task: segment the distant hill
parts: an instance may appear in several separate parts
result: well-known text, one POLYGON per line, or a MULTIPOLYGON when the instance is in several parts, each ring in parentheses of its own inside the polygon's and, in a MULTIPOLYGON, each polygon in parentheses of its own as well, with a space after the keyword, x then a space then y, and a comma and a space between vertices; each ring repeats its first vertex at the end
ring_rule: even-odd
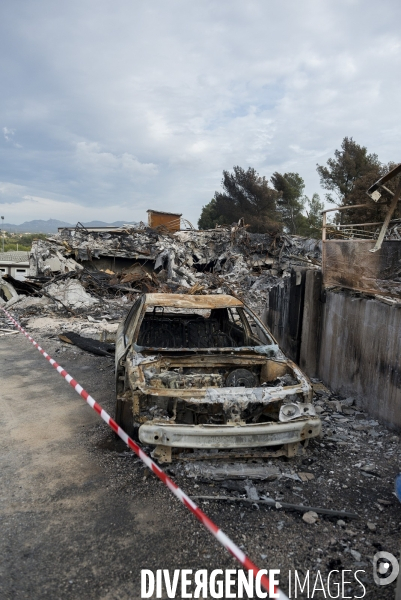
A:
MULTIPOLYGON (((60 227, 72 227, 76 225, 55 219, 50 219, 48 220, 34 220, 25 222, 19 225, 4 223, 1 227, 3 230, 15 233, 42 233, 46 234, 57 233, 57 229, 60 227)), ((112 223, 108 223, 101 221, 93 221, 82 223, 84 226, 91 227, 113 226, 120 227, 130 221, 117 221, 112 223)))

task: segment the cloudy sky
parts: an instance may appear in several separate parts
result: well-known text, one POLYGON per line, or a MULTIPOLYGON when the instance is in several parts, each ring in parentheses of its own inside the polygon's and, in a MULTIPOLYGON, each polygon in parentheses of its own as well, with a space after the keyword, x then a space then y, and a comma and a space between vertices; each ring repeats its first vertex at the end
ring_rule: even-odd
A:
POLYGON ((202 208, 220 186, 222 169, 253 166, 268 178, 275 171, 298 171, 305 180, 307 195, 321 192, 315 163, 324 164, 347 135, 377 154, 382 162, 401 161, 400 79, 401 67, 401 2, 394 0, 202 0, 69 0, 63 3, 50 0, 1 2, 0 13, 0 210, 6 222, 20 223, 26 220, 54 218, 70 222, 94 220, 146 220, 146 208, 180 212, 195 224, 202 208))

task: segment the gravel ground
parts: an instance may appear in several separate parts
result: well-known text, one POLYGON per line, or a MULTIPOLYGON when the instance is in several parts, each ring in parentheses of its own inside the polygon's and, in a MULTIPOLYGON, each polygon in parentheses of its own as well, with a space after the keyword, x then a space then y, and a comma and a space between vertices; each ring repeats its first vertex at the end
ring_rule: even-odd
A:
MULTIPOLYGON (((11 599, 28 598, 139 598, 140 569, 195 569, 238 568, 237 564, 170 493, 108 429, 77 397, 74 401, 74 419, 69 420, 66 438, 66 450, 61 450, 54 439, 46 446, 45 458, 52 463, 52 453, 67 460, 69 447, 75 462, 83 460, 85 476, 76 482, 70 477, 53 479, 52 469, 42 470, 42 479, 16 481, 14 475, 25 461, 28 470, 33 457, 36 421, 32 414, 29 460, 24 459, 25 445, 18 442, 16 422, 6 418, 3 424, 11 439, 2 441, 2 524, 0 584, 1 598, 11 599)), ((395 476, 400 472, 400 437, 373 421, 366 414, 316 385, 317 403, 324 427, 323 439, 312 440, 302 456, 291 459, 271 459, 265 461, 280 471, 274 481, 253 481, 257 493, 278 501, 355 512, 359 516, 355 520, 321 517, 314 523, 306 523, 299 513, 229 500, 247 496, 241 482, 230 484, 186 476, 179 461, 167 467, 169 474, 190 495, 226 495, 226 501, 200 501, 201 508, 262 568, 281 569, 280 586, 288 593, 288 572, 309 573, 313 583, 319 570, 324 581, 331 570, 349 569, 353 583, 344 587, 348 597, 362 597, 380 600, 394 599, 395 584, 377 587, 372 580, 372 557, 380 550, 391 552, 399 559, 401 518, 400 506, 393 493, 395 476), (351 575, 356 569, 367 590, 365 596, 351 575), (298 473, 310 473, 306 482, 302 480, 298 473)), ((34 336, 113 416, 114 410, 114 373, 111 359, 93 356, 57 340, 52 331, 41 331, 34 336)), ((0 339, 1 381, 12 378, 19 360, 57 390, 68 387, 37 352, 20 335, 0 339)), ((21 384, 21 393, 29 396, 34 386, 27 377, 21 384)), ((70 402, 71 389, 64 397, 60 390, 58 409, 70 402)), ((49 411, 49 427, 58 425, 56 409, 49 411)), ((3 393, 2 414, 13 396, 3 393)), ((37 402, 52 403, 52 398, 42 399, 38 393, 37 402)), ((315 592, 313 598, 325 598, 324 592, 315 592)))

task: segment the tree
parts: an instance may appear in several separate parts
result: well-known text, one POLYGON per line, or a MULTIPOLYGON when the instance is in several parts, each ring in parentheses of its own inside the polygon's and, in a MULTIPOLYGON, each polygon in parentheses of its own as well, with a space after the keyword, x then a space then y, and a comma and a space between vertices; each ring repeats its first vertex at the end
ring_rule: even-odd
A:
POLYGON ((370 207, 363 209, 347 210, 341 214, 341 223, 348 223, 369 222, 381 220, 383 211, 382 207, 378 207, 373 201, 369 201, 366 191, 387 169, 380 163, 377 154, 368 154, 367 148, 359 145, 351 138, 345 137, 341 145, 341 150, 335 150, 333 158, 328 159, 327 166, 317 165, 317 170, 320 177, 321 186, 328 191, 326 195, 326 200, 341 207, 369 203, 370 207))
POLYGON ((216 199, 214 197, 208 204, 202 207, 201 215, 198 221, 198 227, 203 230, 208 229, 213 229, 217 225, 224 225, 224 217, 218 212, 217 203, 216 199))
POLYGON ((310 208, 306 210, 306 215, 307 227, 302 235, 313 238, 320 238, 321 236, 322 225, 323 219, 321 213, 324 209, 324 203, 320 199, 320 194, 314 193, 311 199, 305 196, 305 205, 310 208))
POLYGON ((276 203, 278 196, 277 192, 270 187, 265 177, 259 176, 255 169, 249 167, 246 171, 238 166, 233 166, 233 172, 223 171, 222 187, 224 192, 215 192, 213 199, 202 208, 202 212, 198 224, 200 229, 215 227, 216 223, 230 225, 243 217, 251 232, 269 232, 275 235, 281 228, 276 207, 276 203))
POLYGON ((301 176, 297 173, 286 173, 282 174, 275 172, 271 178, 274 187, 280 194, 277 203, 277 209, 280 214, 286 230, 290 234, 298 234, 302 235, 301 231, 306 227, 306 218, 302 213, 305 207, 304 193, 305 183, 301 176))

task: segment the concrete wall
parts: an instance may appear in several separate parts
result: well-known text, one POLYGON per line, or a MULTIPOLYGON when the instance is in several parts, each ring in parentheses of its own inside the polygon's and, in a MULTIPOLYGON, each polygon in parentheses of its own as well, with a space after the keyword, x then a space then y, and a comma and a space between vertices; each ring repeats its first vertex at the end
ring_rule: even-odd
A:
POLYGON ((319 271, 309 270, 302 275, 305 285, 300 285, 295 274, 283 284, 277 286, 271 290, 264 318, 286 354, 298 363, 308 376, 319 378, 333 391, 342 395, 355 397, 357 404, 368 411, 370 415, 393 429, 401 429, 401 309, 376 299, 370 299, 346 290, 338 291, 322 291, 322 277, 319 271))

